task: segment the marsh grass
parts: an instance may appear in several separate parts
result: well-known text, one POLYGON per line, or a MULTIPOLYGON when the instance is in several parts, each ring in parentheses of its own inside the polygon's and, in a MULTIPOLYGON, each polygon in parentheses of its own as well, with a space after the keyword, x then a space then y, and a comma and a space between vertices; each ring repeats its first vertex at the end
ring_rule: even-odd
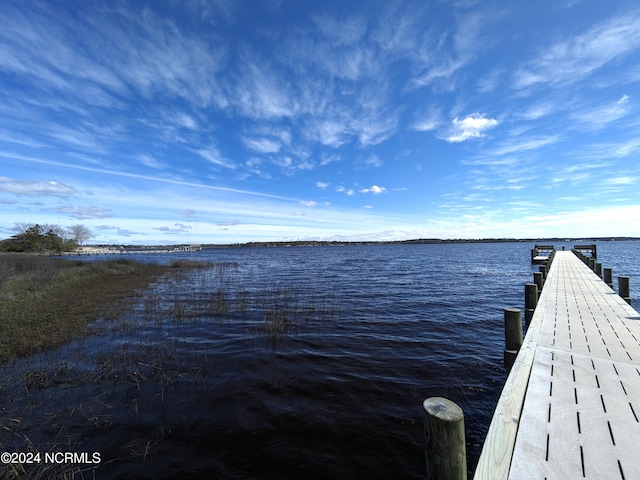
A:
POLYGON ((139 263, 126 259, 119 259, 97 262, 82 262, 30 255, 7 255, 0 255, 0 361, 60 346, 83 331, 86 325, 99 317, 110 319, 116 318, 129 308, 137 295, 153 281, 164 275, 183 273, 186 268, 196 268, 194 261, 185 266, 179 263, 166 266, 139 263))

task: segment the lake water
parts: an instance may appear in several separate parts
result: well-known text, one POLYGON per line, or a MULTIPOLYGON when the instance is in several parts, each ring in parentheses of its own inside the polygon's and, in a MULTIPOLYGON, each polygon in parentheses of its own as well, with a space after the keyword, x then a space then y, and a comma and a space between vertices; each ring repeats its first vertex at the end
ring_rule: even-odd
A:
MULTIPOLYGON (((97 322, 94 335, 74 341, 59 350, 22 359, 2 368, 0 395, 2 425, 11 427, 0 433, 1 450, 100 452, 100 466, 85 465, 85 478, 219 478, 385 478, 424 478, 425 469, 422 401, 429 396, 444 396, 460 404, 465 414, 469 471, 473 472, 504 380, 503 355, 503 308, 524 308, 524 283, 531 282, 538 267, 531 265, 529 243, 474 244, 243 248, 214 249, 174 255, 137 256, 144 261, 167 262, 177 258, 215 262, 214 268, 195 271, 181 280, 160 283, 152 287, 131 312, 113 323, 97 322)), ((640 298, 640 242, 600 242, 597 258, 616 275, 630 275, 633 300, 640 298)))

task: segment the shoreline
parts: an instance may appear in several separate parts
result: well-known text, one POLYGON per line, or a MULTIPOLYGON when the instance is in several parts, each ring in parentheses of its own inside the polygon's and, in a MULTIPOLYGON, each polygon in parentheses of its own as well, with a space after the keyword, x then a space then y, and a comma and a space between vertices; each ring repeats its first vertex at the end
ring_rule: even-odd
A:
POLYGON ((14 253, 2 257, 5 261, 0 264, 0 364, 13 358, 25 356, 60 346, 75 337, 83 335, 88 324, 102 317, 108 319, 115 318, 129 307, 154 281, 169 275, 179 275, 187 269, 198 267, 196 263, 175 261, 167 265, 148 264, 126 259, 113 259, 103 262, 86 262, 78 260, 60 262, 45 256, 14 253))

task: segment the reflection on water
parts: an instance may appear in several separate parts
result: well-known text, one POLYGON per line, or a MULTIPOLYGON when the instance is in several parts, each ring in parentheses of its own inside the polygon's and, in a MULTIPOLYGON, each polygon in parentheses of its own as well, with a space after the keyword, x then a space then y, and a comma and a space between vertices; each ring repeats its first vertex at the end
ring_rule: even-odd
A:
MULTIPOLYGON (((522 306, 523 284, 532 280, 528 243, 507 244, 425 245, 220 249, 193 253, 190 258, 215 263, 210 269, 194 270, 183 279, 157 283, 132 311, 115 322, 96 322, 90 336, 72 342, 61 349, 14 362, 1 370, 0 393, 2 450, 100 452, 102 464, 74 466, 78 478, 166 478, 187 474, 194 478, 298 478, 423 478, 425 470, 421 403, 428 396, 445 396, 460 404, 465 411, 470 471, 474 467, 505 377, 502 365, 502 308, 522 306)), ((602 258, 614 257, 607 243, 597 249, 602 258)), ((622 263, 617 266, 633 273, 635 267, 622 263)), ((638 252, 638 243, 623 245, 638 252)))

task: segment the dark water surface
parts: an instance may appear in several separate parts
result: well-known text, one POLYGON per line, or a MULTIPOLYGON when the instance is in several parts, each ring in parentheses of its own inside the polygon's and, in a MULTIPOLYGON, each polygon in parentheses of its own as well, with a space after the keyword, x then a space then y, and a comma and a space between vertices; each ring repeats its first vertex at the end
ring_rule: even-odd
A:
MULTIPOLYGON (((473 473, 505 376, 502 365, 503 307, 523 307, 524 283, 531 282, 537 267, 530 266, 530 244, 524 243, 246 248, 213 249, 178 256, 217 263, 212 268, 194 271, 183 280, 157 283, 130 313, 115 322, 97 322, 94 334, 57 350, 17 361, 0 369, 1 449, 12 451, 51 451, 100 452, 101 465, 84 465, 75 478, 341 478, 424 478, 425 472, 422 400, 431 396, 444 396, 458 403, 465 412, 469 470, 473 473)), ((640 242, 601 242, 598 247, 599 260, 617 275, 631 275, 632 297, 638 299, 640 242)), ((177 255, 144 256, 145 261, 169 262, 177 255)))

